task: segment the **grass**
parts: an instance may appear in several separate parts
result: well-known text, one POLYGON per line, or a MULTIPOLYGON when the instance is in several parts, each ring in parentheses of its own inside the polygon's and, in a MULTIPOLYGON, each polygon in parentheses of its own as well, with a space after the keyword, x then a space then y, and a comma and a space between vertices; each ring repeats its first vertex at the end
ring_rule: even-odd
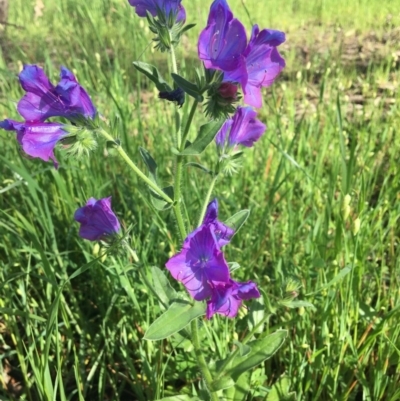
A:
MULTIPOLYGON (((283 76, 265 93, 262 115, 269 132, 247 153, 239 174, 220 180, 215 191, 224 219, 241 209, 251 208, 250 218, 227 250, 227 259, 242 265, 235 274, 239 280, 256 280, 264 292, 267 311, 274 310, 265 329, 287 328, 290 336, 281 350, 248 378, 252 388, 247 400, 264 400, 274 382, 288 382, 294 400, 346 400, 395 401, 400 399, 399 257, 400 175, 397 163, 400 145, 396 130, 400 122, 399 94, 399 45, 400 5, 395 2, 327 0, 273 2, 248 1, 231 1, 235 14, 250 28, 250 21, 289 32, 283 50, 288 65, 283 76), (315 308, 285 307, 281 301, 293 290, 293 281, 301 285, 297 300, 311 302, 315 308), (352 196, 347 207, 343 207, 346 194, 352 196)), ((141 338, 161 310, 140 280, 137 268, 127 256, 102 254, 94 245, 79 239, 72 213, 90 197, 113 196, 113 206, 125 226, 132 225, 132 242, 150 279, 150 265, 162 268, 168 257, 179 248, 177 231, 169 211, 160 214, 151 207, 145 189, 111 150, 99 147, 88 160, 69 160, 58 150, 61 167, 56 172, 50 163, 25 159, 18 150, 13 134, 1 131, 0 178, 0 355, 4 390, 0 388, 0 400, 47 400, 153 400, 177 393, 201 394, 200 379, 190 344, 181 338, 151 343, 141 338)), ((132 68, 132 61, 138 59, 159 64, 165 74, 169 67, 165 57, 151 51, 149 31, 125 1, 107 0, 80 1, 76 0, 45 1, 41 16, 34 12, 34 1, 14 0, 10 5, 9 25, 1 40, 0 77, 0 118, 17 118, 15 104, 22 92, 15 77, 23 63, 41 63, 55 81, 60 63, 73 69, 105 118, 117 121, 124 148, 138 161, 138 146, 145 146, 155 157, 166 185, 170 182, 174 164, 168 151, 171 145, 172 106, 158 101, 151 85, 132 68)), ((200 331, 208 359, 223 358, 232 348, 234 339, 244 337, 248 324, 242 313, 236 321, 218 318, 200 331)), ((180 70, 190 76, 196 61, 196 36, 206 20, 208 5, 194 1, 186 7, 189 20, 197 23, 179 50, 180 70)), ((210 178, 197 170, 187 169, 185 179, 188 211, 194 225, 210 178)), ((213 149, 208 150, 201 162, 212 165, 213 149)))

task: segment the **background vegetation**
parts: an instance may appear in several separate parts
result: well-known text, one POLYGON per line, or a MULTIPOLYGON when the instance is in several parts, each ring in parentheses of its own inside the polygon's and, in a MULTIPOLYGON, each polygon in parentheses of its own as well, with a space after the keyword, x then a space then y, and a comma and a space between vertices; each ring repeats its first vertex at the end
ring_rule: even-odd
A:
MULTIPOLYGON (((399 139, 400 23, 400 2, 371 0, 329 0, 245 1, 231 0, 229 5, 250 31, 251 23, 287 31, 287 41, 281 49, 289 65, 273 87, 265 91, 262 119, 268 123, 268 132, 246 156, 239 174, 219 182, 216 191, 224 219, 241 209, 251 208, 250 218, 228 250, 228 259, 240 263, 237 278, 257 281, 266 295, 269 330, 286 327, 290 334, 281 351, 248 378, 252 388, 248 400, 265 400, 274 382, 288 383, 294 400, 400 400, 400 289, 399 227, 400 205, 399 139), (294 281, 301 285, 297 299, 313 303, 315 308, 286 308, 276 302, 288 295, 294 281)), ((116 155, 101 146, 88 160, 71 160, 58 151, 60 170, 39 160, 28 160, 20 153, 13 133, 1 132, 0 166, 0 338, 1 400, 111 400, 151 400, 178 393, 196 393, 200 380, 189 344, 179 339, 154 343, 142 340, 143 332, 161 311, 138 278, 137 270, 126 256, 110 256, 82 269, 99 254, 94 245, 78 238, 72 213, 90 197, 112 196, 114 208, 126 227, 133 224, 132 241, 144 266, 163 266, 168 257, 179 248, 178 237, 168 212, 158 215, 147 201, 146 191, 116 155)), ((1 33, 0 77, 0 118, 17 118, 15 105, 22 94, 16 76, 24 63, 40 63, 55 81, 61 64, 73 69, 82 85, 87 88, 101 114, 117 125, 124 146, 139 163, 138 146, 145 146, 155 157, 167 182, 174 169, 168 151, 172 143, 172 105, 160 102, 151 84, 136 73, 131 62, 138 59, 157 64, 167 73, 169 67, 165 56, 152 52, 149 31, 125 0, 12 0, 7 29, 1 33)), ((210 327, 202 330, 204 348, 209 350, 209 357, 223 357, 247 331, 247 320, 216 318, 210 327), (225 332, 222 342, 213 337, 216 329, 225 332)), ((206 21, 210 1, 184 1, 189 21, 198 24, 183 41, 179 51, 181 73, 191 75, 192 67, 199 65, 196 54, 197 35, 206 21)), ((210 178, 197 170, 186 170, 188 212, 194 223, 210 178)), ((209 149, 203 161, 212 163, 213 149, 209 149)))

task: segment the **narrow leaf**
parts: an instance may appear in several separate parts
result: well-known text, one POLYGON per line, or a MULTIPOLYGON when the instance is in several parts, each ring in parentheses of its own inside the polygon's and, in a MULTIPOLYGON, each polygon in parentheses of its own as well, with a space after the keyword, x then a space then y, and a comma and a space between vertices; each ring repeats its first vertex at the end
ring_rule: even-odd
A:
POLYGON ((189 324, 194 319, 205 314, 205 303, 197 302, 192 306, 188 301, 180 300, 172 303, 168 310, 164 313, 152 323, 146 332, 144 338, 152 341, 164 339, 181 330, 189 324))
POLYGON ((36 320, 42 322, 46 322, 46 319, 37 315, 23 311, 11 308, 0 308, 0 314, 4 314, 17 316, 24 317, 30 319, 36 320))
POLYGON ((201 126, 199 133, 194 142, 185 148, 180 154, 185 156, 192 155, 200 155, 213 140, 224 122, 223 120, 214 120, 201 126))
POLYGON ((251 347, 247 345, 235 340, 235 341, 232 342, 239 348, 239 355, 241 356, 245 356, 251 351, 251 347))
POLYGON ((178 396, 166 397, 161 399, 155 400, 158 401, 201 401, 201 399, 197 397, 193 397, 186 395, 176 395, 178 396))
POLYGON ((250 214, 250 210, 246 209, 240 211, 229 218, 225 221, 225 224, 235 230, 235 234, 237 233, 248 218, 250 214))
POLYGON ((155 182, 157 182, 157 165, 155 161, 147 150, 141 147, 139 147, 139 151, 144 162, 149 172, 150 176, 151 179, 155 182))
POLYGON ((177 86, 183 89, 188 95, 193 97, 194 98, 199 102, 203 102, 203 97, 200 90, 197 86, 197 85, 192 83, 188 81, 184 78, 174 73, 170 73, 177 86))
POLYGON ((263 338, 247 343, 252 348, 249 354, 243 357, 238 357, 234 359, 232 366, 226 373, 234 378, 233 379, 237 378, 245 372, 257 366, 274 355, 282 345, 287 336, 287 330, 279 330, 274 333, 263 338))
POLYGON ((213 174, 213 172, 201 164, 193 162, 190 162, 185 165, 197 168, 203 171, 208 174, 213 174))
MULTIPOLYGON (((172 205, 167 202, 156 193, 150 188, 151 200, 153 205, 156 209, 160 211, 169 209, 172 205)), ((174 197, 174 191, 173 186, 170 186, 162 188, 163 192, 166 193, 172 200, 174 197)))
POLYGON ((166 308, 171 302, 171 301, 176 299, 177 297, 176 291, 172 288, 167 278, 161 269, 155 266, 152 266, 151 269, 153 281, 154 289, 157 293, 160 299, 163 303, 166 308))
POLYGON ((148 77, 156 86, 159 91, 172 91, 172 89, 168 84, 162 77, 158 70, 155 66, 142 62, 137 61, 133 62, 133 64, 136 69, 148 77))
POLYGON ((281 376, 277 382, 273 385, 270 391, 267 396, 267 401, 290 401, 295 399, 295 393, 293 392, 289 392, 290 388, 290 379, 286 376, 281 376))
POLYGON ((236 381, 236 383, 234 387, 232 387, 225 391, 225 398, 226 400, 237 401, 243 401, 247 399, 247 395, 250 390, 251 380, 251 372, 245 372, 244 374, 240 375, 240 376, 236 381))
POLYGON ((212 382, 212 387, 213 391, 217 391, 229 388, 234 386, 235 385, 235 381, 230 377, 223 377, 219 379, 212 382))
MULTIPOLYGON (((248 323, 249 329, 250 331, 261 322, 265 315, 265 309, 264 298, 262 294, 261 297, 256 300, 252 301, 248 323)), ((257 333, 262 333, 264 328, 264 324, 261 324, 258 328, 256 332, 257 333)))

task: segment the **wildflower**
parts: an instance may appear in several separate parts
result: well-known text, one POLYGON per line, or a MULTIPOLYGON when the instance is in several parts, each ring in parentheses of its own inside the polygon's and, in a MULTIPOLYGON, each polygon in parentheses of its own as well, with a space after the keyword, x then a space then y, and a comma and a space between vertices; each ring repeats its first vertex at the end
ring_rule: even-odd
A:
POLYGON ((21 116, 28 121, 43 121, 50 117, 57 116, 64 117, 71 120, 83 117, 93 119, 96 113, 95 108, 89 96, 83 87, 79 85, 73 73, 64 67, 61 67, 60 80, 56 86, 51 83, 42 69, 35 65, 25 65, 19 77, 22 88, 27 92, 19 102, 17 108, 21 116))
POLYGON ((179 21, 185 22, 186 18, 186 13, 184 7, 180 4, 182 0, 128 0, 131 6, 135 7, 135 11, 138 16, 142 17, 146 17, 148 11, 153 17, 157 15, 158 9, 165 13, 166 16, 169 16, 172 12, 176 17, 176 22, 181 22, 179 21))
POLYGON ((207 26, 201 33, 198 42, 198 51, 199 57, 204 63, 205 69, 214 69, 224 71, 223 82, 240 83, 243 90, 245 103, 258 108, 262 106, 261 95, 261 87, 270 86, 285 65, 285 61, 280 55, 276 47, 285 41, 285 33, 278 31, 265 29, 260 31, 257 25, 253 26, 251 38, 248 44, 245 30, 241 22, 234 18, 226 0, 215 0, 211 6, 207 26))
POLYGON ((120 223, 111 208, 111 197, 96 200, 95 198, 90 198, 87 202, 85 206, 77 209, 74 215, 74 219, 81 224, 79 234, 83 238, 91 241, 104 240, 108 237, 117 234, 120 230, 120 223))
POLYGON ((242 145, 248 147, 252 147, 265 131, 266 130, 266 126, 256 118, 257 112, 250 107, 238 107, 234 116, 225 122, 217 134, 216 138, 216 142, 219 147, 223 147, 226 143, 231 147, 237 145, 242 145))
POLYGON ((245 74, 245 67, 243 63, 242 56, 246 48, 247 40, 245 28, 238 19, 234 18, 226 0, 215 0, 211 6, 206 28, 201 32, 198 43, 198 54, 207 69, 214 69, 224 71, 233 71, 241 68, 245 74))
POLYGON ((242 68, 231 71, 224 72, 224 81, 228 81, 239 82, 242 86, 244 97, 244 103, 257 108, 262 107, 261 87, 267 87, 271 85, 285 66, 285 61, 280 55, 276 47, 285 41, 285 35, 283 32, 265 29, 260 31, 257 25, 253 25, 252 35, 249 43, 244 53, 245 67, 246 71, 244 74, 242 68))
POLYGON ((228 226, 221 222, 217 219, 218 215, 218 202, 216 198, 210 202, 207 207, 204 219, 203 218, 202 226, 207 225, 211 225, 214 229, 214 233, 217 239, 218 245, 221 247, 229 243, 231 238, 234 234, 234 229, 228 226))
POLYGON ((44 122, 20 122, 8 119, 7 119, 0 122, 0 128, 10 131, 16 131, 17 135, 17 140, 26 154, 33 157, 38 157, 45 161, 52 159, 56 168, 58 167, 58 163, 54 155, 54 148, 61 139, 68 135, 64 128, 63 124, 44 122))
POLYGON ((212 289, 214 285, 228 282, 229 278, 229 269, 222 252, 219 248, 213 225, 204 225, 190 235, 184 243, 182 251, 170 258, 166 264, 167 269, 171 272, 172 276, 183 284, 194 299, 200 301, 212 296, 212 289))
POLYGON ((215 285, 212 290, 212 294, 211 298, 207 303, 206 317, 209 319, 216 313, 224 315, 228 317, 235 317, 244 300, 247 300, 253 298, 259 298, 260 294, 255 283, 251 281, 244 283, 237 282, 234 280, 230 279, 228 283, 220 284, 215 285))

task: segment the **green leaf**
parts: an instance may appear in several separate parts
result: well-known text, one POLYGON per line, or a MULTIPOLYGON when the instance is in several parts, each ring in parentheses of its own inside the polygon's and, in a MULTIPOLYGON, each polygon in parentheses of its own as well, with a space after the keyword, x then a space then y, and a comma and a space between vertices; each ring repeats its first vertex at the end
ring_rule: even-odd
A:
POLYGON ((183 89, 188 95, 193 97, 194 98, 199 102, 203 102, 203 97, 200 89, 197 85, 192 83, 188 81, 184 78, 175 73, 171 73, 171 75, 177 86, 183 89))
POLYGON ((248 354, 251 350, 251 347, 238 341, 234 340, 233 342, 239 349, 239 354, 240 356, 244 356, 248 354))
POLYGON ((245 401, 250 390, 251 378, 251 372, 246 372, 240 376, 236 381, 235 386, 230 388, 226 390, 224 395, 226 400, 235 401, 245 401))
POLYGON ((279 330, 265 337, 248 343, 247 345, 251 347, 251 350, 249 354, 243 357, 239 357, 235 358, 231 366, 226 373, 231 376, 234 380, 247 371, 257 366, 274 355, 282 345, 287 336, 287 330, 279 330))
POLYGON ((250 210, 246 209, 240 211, 229 218, 225 221, 225 224, 235 230, 235 234, 237 233, 248 218, 250 214, 250 210))
POLYGON ((280 300, 279 303, 280 304, 285 307, 292 308, 309 307, 313 309, 314 310, 316 309, 314 305, 311 303, 307 301, 295 300, 288 300, 282 299, 284 300, 280 300))
POLYGON ((186 395, 175 395, 177 396, 167 397, 156 400, 157 401, 201 401, 201 399, 197 397, 193 397, 186 395))
POLYGON ((191 29, 195 26, 197 25, 194 23, 191 24, 188 24, 183 27, 180 31, 180 35, 181 35, 185 32, 186 32, 191 29))
POLYGON ((155 161, 147 150, 141 147, 139 147, 139 151, 144 162, 149 172, 150 177, 156 184, 157 180, 157 165, 155 161))
POLYGON ((166 308, 171 302, 177 298, 176 291, 172 287, 169 282, 162 270, 155 266, 152 266, 151 269, 154 289, 158 295, 162 302, 166 308))
POLYGON ((197 302, 193 305, 186 301, 182 300, 178 300, 172 303, 168 310, 164 313, 152 323, 146 332, 144 338, 147 340, 160 340, 168 337, 184 328, 194 319, 205 314, 205 304, 201 302, 197 302))
POLYGON ((212 382, 212 389, 215 391, 217 391, 229 388, 234 386, 235 385, 235 381, 230 377, 226 377, 223 377, 212 382))
POLYGON ((289 378, 285 376, 281 376, 277 382, 273 385, 270 391, 267 396, 267 401, 294 401, 295 399, 295 392, 289 392, 290 386, 290 380, 289 378))
POLYGON ((156 86, 159 91, 172 91, 172 89, 168 84, 162 77, 158 70, 155 66, 142 62, 137 61, 133 62, 133 64, 136 69, 148 77, 151 81, 155 83, 156 86))
POLYGON ((334 276, 334 278, 324 285, 320 287, 315 291, 307 294, 305 295, 307 296, 318 293, 319 292, 335 284, 340 281, 346 276, 350 273, 353 267, 352 265, 348 265, 341 269, 338 274, 334 276))
POLYGON ((190 162, 185 165, 197 168, 203 171, 208 174, 212 175, 213 173, 212 171, 208 169, 204 166, 201 164, 193 162, 190 162))
MULTIPOLYGON (((169 209, 172 205, 167 202, 156 193, 150 188, 151 200, 153 205, 156 209, 160 211, 169 209)), ((170 186, 162 188, 162 191, 168 195, 171 199, 174 199, 174 190, 173 186, 170 186)))
POLYGON ((201 126, 199 133, 194 142, 187 146, 180 154, 184 156, 195 155, 200 155, 213 140, 221 127, 225 121, 219 120, 213 120, 201 126))
POLYGON ((23 317, 30 319, 36 320, 42 322, 46 322, 46 319, 37 315, 11 308, 0 308, 0 314, 4 315, 4 314, 23 317))
MULTIPOLYGON (((251 305, 249 317, 248 322, 249 329, 250 331, 261 322, 265 315, 265 309, 264 298, 262 294, 258 299, 253 301, 251 305)), ((256 331, 256 333, 261 333, 263 332, 264 324, 261 324, 256 331)))

